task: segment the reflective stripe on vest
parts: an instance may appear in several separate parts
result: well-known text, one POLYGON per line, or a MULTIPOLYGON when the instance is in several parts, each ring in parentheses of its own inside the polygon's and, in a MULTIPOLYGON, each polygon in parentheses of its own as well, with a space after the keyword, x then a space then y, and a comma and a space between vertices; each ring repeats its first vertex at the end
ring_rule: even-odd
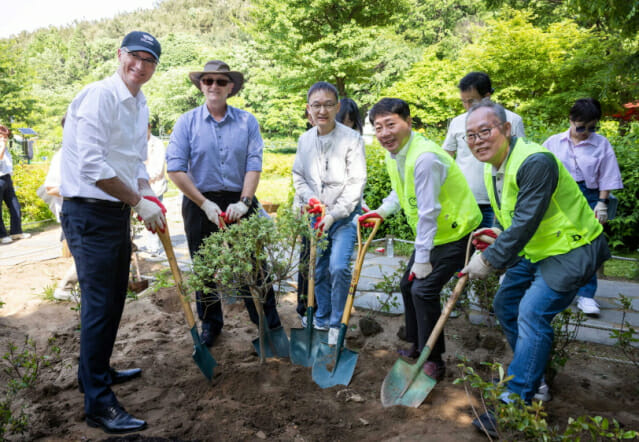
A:
POLYGON ((537 144, 518 138, 514 147, 507 160, 505 171, 501 202, 501 209, 497 206, 494 186, 492 178, 492 166, 487 162, 485 166, 484 178, 489 197, 497 219, 504 229, 509 228, 512 223, 519 188, 517 184, 517 172, 525 160, 531 155, 538 153, 543 153, 551 155, 558 165, 559 175, 557 186, 551 198, 550 204, 535 233, 519 254, 524 256, 534 263, 548 257, 563 254, 591 242, 601 234, 603 228, 595 217, 586 200, 575 181, 560 161, 545 148, 537 144))

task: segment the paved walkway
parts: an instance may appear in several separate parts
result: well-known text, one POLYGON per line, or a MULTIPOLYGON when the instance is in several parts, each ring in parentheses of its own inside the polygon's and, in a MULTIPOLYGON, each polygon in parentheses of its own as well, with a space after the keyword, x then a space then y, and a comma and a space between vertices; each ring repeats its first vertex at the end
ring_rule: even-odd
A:
MULTIPOLYGON (((635 283, 606 280, 600 280, 596 297, 601 307, 601 315, 597 318, 588 318, 578 333, 577 339, 585 341, 606 344, 615 344, 610 337, 610 329, 619 329, 622 318, 621 306, 618 297, 620 293, 632 299, 632 311, 626 315, 626 319, 635 329, 639 329, 639 284, 635 283)), ((30 239, 18 240, 6 245, 0 245, 0 265, 14 265, 25 262, 31 262, 57 258, 62 255, 59 239, 60 231, 57 227, 38 233, 33 233, 30 239)), ((405 257, 389 257, 376 252, 367 254, 362 269, 355 301, 356 308, 379 309, 381 303, 388 297, 375 288, 376 284, 382 282, 384 275, 390 276, 399 269, 400 261, 408 261, 405 257)), ((181 200, 177 198, 169 198, 164 201, 168 209, 170 231, 176 257, 182 270, 190 270, 190 259, 181 217, 181 200)), ((389 313, 394 314, 404 313, 401 293, 394 293, 389 313)), ((139 254, 144 259, 145 253, 139 254)))

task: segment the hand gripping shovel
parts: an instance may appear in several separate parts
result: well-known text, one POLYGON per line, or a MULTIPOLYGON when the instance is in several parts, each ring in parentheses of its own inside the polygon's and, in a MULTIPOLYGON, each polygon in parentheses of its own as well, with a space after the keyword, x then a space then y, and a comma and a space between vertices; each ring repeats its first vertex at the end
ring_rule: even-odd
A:
MULTIPOLYGON (((265 315, 263 306, 260 295, 254 287, 249 288, 256 309, 259 317, 259 334, 258 338, 254 339, 252 343, 262 363, 266 358, 277 357, 289 357, 289 341, 282 326, 275 329, 269 329, 265 315)), ((226 215, 223 211, 219 216, 220 228, 223 229, 227 226, 226 215)))
POLYGON ((185 313, 187 322, 193 339, 194 345, 193 359, 207 379, 211 380, 213 376, 213 370, 217 363, 204 344, 200 340, 192 310, 183 287, 183 283, 181 273, 176 260, 167 224, 164 231, 157 232, 163 245, 176 285, 181 303, 185 313))
POLYGON ((381 400, 384 407, 400 405, 418 408, 436 384, 436 380, 430 377, 423 372, 422 368, 438 338, 452 310, 468 279, 467 275, 462 275, 458 281, 453 292, 439 318, 416 363, 412 365, 400 359, 393 366, 391 370, 384 380, 381 391, 381 400))
POLYGON ((314 363, 316 354, 322 341, 326 342, 326 338, 327 332, 314 329, 313 325, 314 313, 314 299, 316 247, 316 235, 313 233, 310 238, 310 242, 309 246, 310 250, 308 276, 307 309, 306 314, 307 322, 305 328, 291 328, 290 349, 290 356, 291 360, 294 364, 301 365, 305 367, 311 367, 314 363))
POLYGON ((359 279, 361 269, 366 252, 381 223, 380 219, 371 220, 374 225, 372 231, 363 247, 362 246, 360 224, 359 219, 357 226, 358 250, 357 257, 345 306, 336 346, 333 348, 325 343, 321 343, 314 362, 312 372, 313 380, 322 388, 328 388, 339 384, 348 385, 353 375, 358 356, 357 352, 343 347, 348 324, 354 300, 355 293, 359 279))

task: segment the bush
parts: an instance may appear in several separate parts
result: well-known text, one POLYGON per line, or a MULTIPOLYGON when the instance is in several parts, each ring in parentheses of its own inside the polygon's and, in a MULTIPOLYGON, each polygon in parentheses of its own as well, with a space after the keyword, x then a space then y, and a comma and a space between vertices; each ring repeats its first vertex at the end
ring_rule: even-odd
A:
MULTIPOLYGON (((48 164, 38 164, 14 163, 12 178, 14 185, 17 197, 21 207, 22 217, 22 223, 44 220, 53 218, 53 215, 44 201, 36 195, 36 191, 44 182, 48 169, 48 164)), ((7 227, 9 224, 9 215, 8 210, 3 210, 3 218, 7 227)))

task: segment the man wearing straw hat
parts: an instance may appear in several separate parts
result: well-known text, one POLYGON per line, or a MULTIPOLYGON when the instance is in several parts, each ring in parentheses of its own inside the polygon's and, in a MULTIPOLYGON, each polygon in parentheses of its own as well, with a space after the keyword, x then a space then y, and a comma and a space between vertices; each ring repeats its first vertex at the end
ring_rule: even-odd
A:
MULTIPOLYGON (((192 258, 207 237, 220 229, 220 214, 224 211, 228 221, 235 222, 256 212, 258 205, 254 197, 261 175, 263 144, 258 123, 252 113, 227 105, 227 99, 237 94, 243 85, 244 79, 242 73, 231 70, 224 61, 212 60, 207 63, 202 71, 189 73, 190 80, 204 95, 206 100, 204 104, 182 115, 176 123, 167 150, 167 171, 170 178, 183 193, 182 212, 189 250, 192 258)), ((213 291, 205 296, 201 291, 196 291, 198 316, 202 322, 202 340, 208 346, 212 346, 223 328, 223 316, 219 296, 212 284, 213 291)), ((271 288, 264 304, 264 308, 269 328, 274 330, 282 326, 275 305, 274 293, 271 288)), ((258 316, 247 286, 241 291, 252 322, 259 324, 258 316)))

